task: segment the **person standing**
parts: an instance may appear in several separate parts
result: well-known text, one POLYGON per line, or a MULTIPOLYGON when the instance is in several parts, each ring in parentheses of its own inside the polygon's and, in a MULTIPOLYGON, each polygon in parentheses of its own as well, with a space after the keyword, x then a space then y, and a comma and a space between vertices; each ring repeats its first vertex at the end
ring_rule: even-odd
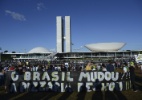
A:
POLYGON ((115 66, 113 66, 112 61, 109 61, 109 63, 106 67, 107 71, 111 72, 115 71, 115 66))
POLYGON ((122 63, 123 71, 122 79, 123 79, 125 75, 126 79, 128 76, 129 68, 127 64, 128 63, 124 63, 123 65, 122 63))
POLYGON ((141 72, 140 73, 142 74, 142 64, 140 64, 140 70, 141 72))
POLYGON ((67 70, 64 64, 62 65, 61 66, 61 71, 67 71, 67 70))
POLYGON ((107 71, 105 64, 103 63, 101 67, 103 68, 101 68, 103 72, 104 71, 107 71))
POLYGON ((0 85, 1 87, 4 83, 4 70, 2 66, 0 66, 0 85))
POLYGON ((91 71, 92 70, 91 66, 92 68, 92 64, 89 62, 86 67, 85 70, 87 71, 91 71))
POLYGON ((134 63, 130 63, 129 72, 130 70, 130 78, 133 91, 136 92, 138 91, 135 83, 135 68, 134 63))

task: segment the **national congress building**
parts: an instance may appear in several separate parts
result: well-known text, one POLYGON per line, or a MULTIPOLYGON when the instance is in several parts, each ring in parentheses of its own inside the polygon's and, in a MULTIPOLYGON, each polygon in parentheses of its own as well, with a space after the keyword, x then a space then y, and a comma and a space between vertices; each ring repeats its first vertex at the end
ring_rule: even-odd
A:
POLYGON ((70 52, 72 51, 71 44, 71 27, 70 29, 71 25, 70 20, 70 16, 65 16, 65 18, 64 18, 61 16, 57 16, 56 19, 56 29, 57 27, 56 32, 57 30, 56 35, 57 33, 56 38, 57 38, 56 43, 57 41, 56 45, 57 53, 70 52))
MULTIPOLYGON (((76 60, 80 61, 88 59, 88 60, 103 61, 109 60, 112 59, 112 60, 119 59, 123 59, 128 60, 137 56, 142 53, 142 50, 119 50, 122 48, 126 45, 126 43, 120 42, 101 43, 92 43, 84 45, 89 51, 85 52, 85 51, 72 51, 71 28, 71 21, 70 16, 66 16, 62 17, 63 16, 57 16, 56 19, 56 51, 52 52, 47 49, 44 47, 36 47, 32 49, 28 52, 22 53, 15 53, 3 52, 0 56, 0 60, 13 59, 30 60, 28 59, 42 60, 46 60, 50 61, 57 60, 68 60, 68 61, 72 60, 76 60)), ((45 42, 44 40, 43 42, 45 42)))

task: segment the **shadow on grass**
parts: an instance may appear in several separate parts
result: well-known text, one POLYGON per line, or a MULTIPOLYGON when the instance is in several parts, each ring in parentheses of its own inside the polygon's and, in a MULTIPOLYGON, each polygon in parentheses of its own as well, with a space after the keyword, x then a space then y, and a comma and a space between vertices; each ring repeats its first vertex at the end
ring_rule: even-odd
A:
POLYGON ((37 100, 38 100, 44 97, 45 96, 52 94, 49 92, 30 92, 22 96, 17 98, 16 100, 34 100, 32 99, 37 100))
POLYGON ((135 77, 136 85, 137 89, 141 91, 142 91, 142 77, 137 76, 135 77))
POLYGON ((79 92, 77 96, 77 100, 84 100, 85 98, 86 92, 79 92))
POLYGON ((105 94, 105 100, 118 100, 118 99, 114 94, 114 93, 110 91, 106 91, 105 94))
POLYGON ((95 91, 95 92, 92 97, 92 100, 103 100, 103 95, 102 91, 95 91))
POLYGON ((52 97, 56 95, 58 95, 58 93, 52 92, 38 92, 32 93, 34 92, 30 92, 14 100, 47 100, 52 97))
POLYGON ((41 99, 39 100, 47 100, 59 94, 58 92, 51 92, 50 94, 45 96, 41 99))
POLYGON ((136 76, 135 79, 136 82, 138 82, 142 83, 142 77, 136 76))
POLYGON ((63 95, 57 100, 65 100, 74 92, 68 93, 70 92, 67 92, 63 93, 63 95))
POLYGON ((10 98, 18 96, 20 93, 2 93, 4 94, 0 94, 0 96, 1 100, 9 100, 10 98))
POLYGON ((120 92, 122 91, 114 91, 115 95, 117 96, 118 100, 127 100, 127 98, 120 92))
POLYGON ((142 91, 142 85, 140 85, 136 83, 137 89, 141 91, 142 91))

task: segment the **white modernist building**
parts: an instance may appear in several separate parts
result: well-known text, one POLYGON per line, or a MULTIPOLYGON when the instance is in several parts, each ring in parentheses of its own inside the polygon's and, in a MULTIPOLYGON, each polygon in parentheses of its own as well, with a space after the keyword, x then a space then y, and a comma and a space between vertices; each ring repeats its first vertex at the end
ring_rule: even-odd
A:
POLYGON ((57 53, 67 52, 71 52, 71 27, 70 29, 71 25, 70 20, 70 16, 65 16, 65 21, 61 16, 57 16, 56 19, 56 30, 57 36, 56 34, 57 38, 56 36, 57 41, 56 39, 57 44, 56 42, 57 53), (64 46, 64 42, 66 42, 65 44, 64 46), (64 49, 65 47, 65 51, 64 49))
POLYGON ((71 48, 72 50, 71 45, 71 29, 70 16, 65 16, 65 31, 66 35, 65 33, 66 37, 65 35, 66 42, 66 46, 65 49, 66 47, 66 52, 71 52, 71 48))
POLYGON ((109 52, 113 51, 117 51, 121 49, 126 43, 118 42, 113 42, 109 43, 100 43, 88 44, 84 46, 87 48, 91 51, 96 52, 107 52, 111 51, 109 52))
POLYGON ((32 49, 27 53, 46 53, 44 54, 48 53, 52 53, 50 52, 49 51, 49 50, 43 47, 36 47, 32 49))
POLYGON ((15 58, 12 59, 26 59, 24 60, 28 59, 31 60, 29 59, 40 60, 44 60, 49 61, 53 59, 56 54, 57 53, 51 52, 47 49, 43 47, 36 47, 32 49, 28 52, 26 53, 15 53, 11 55, 19 55, 19 58, 18 56, 15 58))
POLYGON ((61 16, 57 16, 56 19, 56 34, 57 32, 56 36, 56 40, 57 44, 56 43, 57 52, 61 53, 64 52, 64 48, 63 50, 64 46, 63 48, 64 44, 63 45, 64 42, 63 35, 64 37, 63 32, 63 25, 62 21, 63 23, 62 18, 61 16))
POLYGON ((0 58, 2 57, 3 59, 2 58, 3 62, 5 59, 14 59, 29 60, 31 59, 43 61, 42 60, 50 61, 59 60, 71 61, 71 60, 76 62, 77 59, 81 61, 84 60, 104 61, 111 59, 120 59, 123 61, 124 59, 127 60, 135 58, 137 62, 142 62, 142 50, 140 50, 134 51, 136 50, 117 51, 119 50, 126 45, 126 43, 120 42, 102 43, 97 43, 87 44, 84 46, 90 50, 90 51, 85 52, 72 52, 71 48, 72 44, 71 37, 71 23, 70 16, 65 16, 64 18, 61 16, 57 16, 56 19, 56 52, 51 52, 47 49, 43 47, 36 47, 32 49, 28 52, 22 53, 2 53, 0 54, 0 58), (3 58, 3 55, 4 56, 6 57, 3 58), (91 50, 93 52, 90 52, 91 50))

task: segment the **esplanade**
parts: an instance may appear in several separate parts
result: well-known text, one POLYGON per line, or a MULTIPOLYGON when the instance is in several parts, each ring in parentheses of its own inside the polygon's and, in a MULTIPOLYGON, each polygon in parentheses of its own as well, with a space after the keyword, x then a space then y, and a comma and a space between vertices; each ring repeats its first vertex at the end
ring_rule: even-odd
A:
MULTIPOLYGON (((135 59, 135 56, 141 54, 142 52, 142 50, 120 50, 118 49, 117 51, 115 48, 117 47, 114 48, 115 50, 109 50, 112 48, 106 49, 107 48, 103 49, 99 49, 101 48, 105 48, 103 46, 98 49, 95 48, 97 48, 100 46, 96 47, 98 46, 95 47, 96 44, 92 44, 95 46, 90 47, 87 45, 90 51, 83 51, 67 52, 60 53, 54 52, 52 52, 47 49, 43 47, 36 47, 30 50, 29 52, 25 53, 10 53, 8 52, 4 53, 4 51, 1 55, 1 59, 2 61, 7 60, 11 60, 15 59, 16 61, 16 59, 21 60, 28 60, 32 59, 37 60, 45 60, 49 61, 58 60, 65 60, 69 61, 71 60, 80 62, 84 60, 89 60, 100 61, 117 60, 128 60, 135 59)), ((105 44, 104 42, 103 45, 105 44)), ((106 47, 108 47, 107 45, 106 47)), ((113 44, 114 46, 114 43, 113 44)))
POLYGON ((44 60, 48 61, 61 60, 75 61, 80 62, 84 60, 104 61, 111 60, 128 60, 135 59, 138 55, 142 53, 142 50, 120 50, 127 44, 123 42, 112 42, 96 43, 92 43, 82 46, 88 49, 88 51, 73 51, 72 45, 71 34, 71 23, 70 16, 65 16, 65 20, 62 16, 57 16, 56 19, 56 41, 56 50, 53 52, 44 47, 36 47, 27 52, 22 53, 12 52, 2 52, 0 55, 0 61, 11 60, 31 60, 29 59, 38 60, 44 60))

